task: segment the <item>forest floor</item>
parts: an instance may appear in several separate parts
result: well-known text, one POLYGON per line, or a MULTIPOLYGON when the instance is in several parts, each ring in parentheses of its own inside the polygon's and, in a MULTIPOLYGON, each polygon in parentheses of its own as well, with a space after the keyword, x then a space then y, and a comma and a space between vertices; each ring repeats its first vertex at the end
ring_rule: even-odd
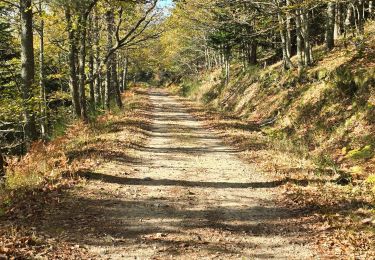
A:
MULTIPOLYGON (((69 142, 63 153, 76 168, 79 178, 65 180, 65 184, 45 184, 41 192, 28 193, 8 208, 0 223, 0 259, 13 256, 17 258, 58 259, 160 259, 170 258, 191 259, 238 259, 242 258, 259 259, 318 259, 356 257, 360 259, 371 259, 372 232, 358 231, 353 223, 341 218, 348 215, 340 215, 347 207, 333 204, 328 213, 336 218, 334 223, 324 215, 320 206, 292 205, 289 197, 303 204, 311 198, 308 191, 301 192, 290 189, 291 183, 311 189, 309 182, 287 179, 276 172, 265 171, 264 164, 272 158, 252 156, 249 160, 249 150, 255 149, 258 144, 242 146, 236 145, 232 134, 213 124, 202 116, 206 112, 183 99, 170 95, 167 91, 155 89, 149 91, 139 90, 127 101, 128 110, 112 115, 106 115, 91 127, 92 134, 82 135, 86 131, 80 127, 68 135, 69 142), (285 201, 285 193, 289 199, 285 201)), ((241 130, 245 125, 227 119, 224 125, 233 124, 241 130)), ((246 125, 246 131, 257 131, 255 126, 246 125)), ((349 204, 360 210, 359 204, 349 204)), ((244 134, 235 138, 247 138, 244 134)), ((312 201, 323 199, 318 196, 312 201)))
MULTIPOLYGON (((240 157, 241 150, 225 145, 215 132, 206 128, 189 113, 187 108, 177 99, 160 90, 151 90, 148 94, 150 105, 140 112, 146 118, 150 119, 149 124, 139 126, 148 138, 143 142, 135 142, 128 148, 121 151, 105 153, 104 149, 100 152, 106 159, 88 170, 80 171, 80 175, 86 180, 72 188, 53 193, 39 212, 16 218, 8 219, 6 225, 18 226, 22 222, 25 229, 31 229, 36 236, 43 237, 43 242, 38 243, 38 239, 26 238, 30 250, 29 257, 42 259, 49 258, 80 259, 84 258, 117 259, 163 259, 167 258, 196 259, 237 259, 241 258, 262 259, 309 259, 317 257, 309 245, 314 230, 310 228, 309 217, 300 211, 279 205, 276 198, 280 195, 283 182, 276 178, 262 174, 255 165, 245 163, 240 157), (66 250, 60 249, 63 244, 66 250)), ((120 147, 131 139, 126 122, 118 122, 112 136, 120 147)), ((16 248, 6 248, 6 243, 2 253, 16 248)), ((140 139, 134 135, 134 140, 140 139)))

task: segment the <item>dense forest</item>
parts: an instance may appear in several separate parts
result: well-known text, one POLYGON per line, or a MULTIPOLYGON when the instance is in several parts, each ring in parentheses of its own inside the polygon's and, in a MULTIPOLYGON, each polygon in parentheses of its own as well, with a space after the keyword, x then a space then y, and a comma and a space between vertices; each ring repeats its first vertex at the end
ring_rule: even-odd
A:
MULTIPOLYGON (((284 179, 280 181, 286 188, 285 207, 293 208, 312 216, 321 216, 318 222, 325 226, 316 228, 328 233, 319 237, 319 241, 330 238, 323 250, 337 251, 332 243, 343 248, 338 258, 350 256, 370 259, 375 251, 371 242, 374 238, 375 128, 375 1, 369 0, 163 0, 0 0, 0 217, 11 208, 10 202, 22 185, 23 193, 35 190, 81 171, 80 165, 95 171, 106 157, 102 148, 127 143, 121 149, 109 152, 110 159, 121 157, 125 151, 145 146, 146 140, 158 137, 144 133, 157 128, 161 110, 171 105, 163 119, 178 122, 168 126, 173 134, 190 133, 179 121, 191 117, 172 115, 182 109, 173 102, 161 99, 165 95, 174 95, 195 118, 216 131, 226 144, 242 151, 242 160, 257 164, 258 170, 284 179), (127 139, 110 142, 101 137, 104 132, 115 133, 114 126, 125 128, 127 139), (31 172, 38 175, 36 182, 34 177, 21 179, 31 172), (334 228, 334 223, 347 223, 339 228, 334 228), (93 150, 99 154, 90 157, 93 150), (155 96, 155 89, 162 91, 155 96)), ((24 256, 21 251, 3 249, 6 243, 0 239, 0 256, 24 256)), ((149 156, 158 157, 171 147, 159 147, 162 151, 149 156)), ((191 259, 212 255, 189 255, 191 259)), ((208 147, 193 150, 200 154, 208 147)), ((162 240, 165 234, 159 232, 156 237, 162 240)), ((123 165, 132 164, 123 157, 123 165)), ((208 146, 210 142, 203 138, 202 142, 208 146)), ((176 153, 181 152, 176 148, 170 148, 176 153)))

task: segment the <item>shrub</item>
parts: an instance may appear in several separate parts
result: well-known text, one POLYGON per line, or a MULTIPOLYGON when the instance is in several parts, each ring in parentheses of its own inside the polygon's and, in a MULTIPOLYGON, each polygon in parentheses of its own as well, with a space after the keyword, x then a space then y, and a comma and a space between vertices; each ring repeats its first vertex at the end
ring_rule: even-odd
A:
POLYGON ((374 151, 371 145, 367 145, 367 146, 349 151, 347 155, 346 154, 346 158, 357 160, 365 159, 369 159, 373 157, 374 153, 374 151))

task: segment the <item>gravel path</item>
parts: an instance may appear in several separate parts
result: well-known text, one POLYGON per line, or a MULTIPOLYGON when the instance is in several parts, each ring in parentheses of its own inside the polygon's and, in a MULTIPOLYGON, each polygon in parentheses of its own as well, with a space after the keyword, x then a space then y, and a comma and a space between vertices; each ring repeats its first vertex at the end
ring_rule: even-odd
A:
MULTIPOLYGON (((314 257, 301 239, 301 230, 296 231, 293 221, 293 211, 279 207, 272 201, 277 195, 279 183, 260 174, 254 167, 241 161, 238 156, 238 151, 223 144, 212 131, 205 129, 201 123, 194 119, 176 99, 160 90, 152 90, 149 95, 154 107, 150 112, 153 119, 153 126, 147 144, 135 149, 134 160, 122 162, 120 158, 108 162, 91 174, 91 180, 80 189, 74 189, 61 205, 69 205, 70 214, 74 214, 74 220, 69 223, 62 213, 54 213, 55 229, 65 224, 64 234, 69 240, 85 247, 92 253, 103 259, 276 259, 310 259, 314 257), (56 218, 64 219, 57 222, 56 218)), ((52 219, 46 219, 46 223, 54 223, 52 219)), ((120 131, 117 139, 121 141, 120 131)))

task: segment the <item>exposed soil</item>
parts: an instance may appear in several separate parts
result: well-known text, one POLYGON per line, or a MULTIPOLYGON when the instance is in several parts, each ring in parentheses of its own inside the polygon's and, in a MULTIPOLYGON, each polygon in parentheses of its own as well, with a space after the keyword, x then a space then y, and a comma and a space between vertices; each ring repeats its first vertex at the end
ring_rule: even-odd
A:
MULTIPOLYGON (((47 233, 52 238, 71 243, 77 248, 85 248, 93 258, 110 259, 164 259, 168 258, 195 259, 239 259, 243 258, 260 259, 312 259, 314 255, 307 245, 309 241, 310 232, 301 222, 296 211, 279 206, 275 202, 279 194, 281 182, 257 171, 255 166, 244 163, 238 156, 240 150, 224 145, 214 132, 203 127, 202 123, 196 120, 179 101, 161 90, 153 90, 149 92, 153 111, 145 111, 153 120, 151 129, 147 129, 148 140, 145 145, 137 145, 127 152, 124 159, 121 155, 109 157, 93 171, 81 174, 89 181, 68 191, 54 205, 45 210, 42 218, 32 224, 38 232, 47 233)), ((116 133, 119 143, 124 137, 120 129, 116 133)))

